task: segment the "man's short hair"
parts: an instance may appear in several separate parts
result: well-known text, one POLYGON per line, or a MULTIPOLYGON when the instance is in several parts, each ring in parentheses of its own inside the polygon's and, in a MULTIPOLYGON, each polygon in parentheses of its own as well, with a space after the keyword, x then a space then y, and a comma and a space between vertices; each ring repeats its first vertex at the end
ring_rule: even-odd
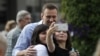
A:
POLYGON ((42 9, 42 11, 43 13, 45 9, 51 9, 49 10, 56 9, 58 10, 57 6, 55 4, 51 3, 48 3, 44 5, 42 9))
POLYGON ((25 10, 22 10, 18 12, 16 18, 16 22, 19 23, 19 21, 23 19, 26 15, 30 15, 30 13, 29 12, 25 10))

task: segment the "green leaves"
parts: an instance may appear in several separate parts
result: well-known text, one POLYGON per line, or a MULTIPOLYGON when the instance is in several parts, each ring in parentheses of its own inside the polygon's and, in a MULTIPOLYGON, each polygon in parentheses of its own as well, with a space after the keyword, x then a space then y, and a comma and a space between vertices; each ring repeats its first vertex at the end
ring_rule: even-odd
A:
POLYGON ((83 35, 83 36, 79 37, 81 36, 74 35, 76 36, 73 38, 73 46, 77 48, 80 52, 81 56, 92 56, 93 51, 94 52, 96 41, 97 43, 98 38, 100 38, 100 31, 99 33, 100 27, 100 7, 99 3, 100 5, 100 0, 62 0, 62 3, 61 8, 62 6, 61 11, 61 13, 65 14, 64 15, 64 19, 67 20, 68 23, 73 25, 75 30, 75 28, 79 28, 77 29, 81 28, 83 30, 79 30, 83 35), (83 29, 85 28, 89 28, 88 27, 90 28, 87 30, 83 29), (83 37, 84 35, 85 35, 87 36, 83 37))

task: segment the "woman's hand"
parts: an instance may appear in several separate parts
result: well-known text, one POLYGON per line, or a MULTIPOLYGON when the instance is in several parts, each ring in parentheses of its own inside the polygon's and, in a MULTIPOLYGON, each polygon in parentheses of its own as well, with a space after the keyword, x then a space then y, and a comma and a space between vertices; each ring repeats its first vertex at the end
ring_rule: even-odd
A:
POLYGON ((51 35, 52 34, 56 31, 57 27, 58 26, 54 26, 55 22, 53 22, 50 26, 48 30, 47 29, 47 34, 51 35))
POLYGON ((49 52, 53 52, 55 49, 55 45, 53 41, 53 34, 56 30, 56 26, 54 26, 54 21, 50 26, 48 30, 47 29, 46 41, 49 52))
POLYGON ((70 56, 78 56, 76 52, 70 52, 70 56))

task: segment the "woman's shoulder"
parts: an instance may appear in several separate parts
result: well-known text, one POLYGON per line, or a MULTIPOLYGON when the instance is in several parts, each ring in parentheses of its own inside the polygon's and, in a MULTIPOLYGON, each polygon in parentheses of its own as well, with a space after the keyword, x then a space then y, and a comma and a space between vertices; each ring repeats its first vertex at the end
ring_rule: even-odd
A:
POLYGON ((42 50, 46 50, 46 46, 42 44, 38 44, 34 46, 34 49, 42 50))
POLYGON ((37 44, 39 45, 35 45, 33 49, 36 49, 37 53, 37 56, 49 56, 45 45, 41 44, 37 44))

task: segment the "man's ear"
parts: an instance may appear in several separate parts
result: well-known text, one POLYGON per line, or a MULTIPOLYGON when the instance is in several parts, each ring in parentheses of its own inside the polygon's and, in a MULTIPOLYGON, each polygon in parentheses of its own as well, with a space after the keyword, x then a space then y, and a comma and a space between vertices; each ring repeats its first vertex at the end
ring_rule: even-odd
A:
POLYGON ((43 17, 43 13, 41 13, 41 20, 43 17))

